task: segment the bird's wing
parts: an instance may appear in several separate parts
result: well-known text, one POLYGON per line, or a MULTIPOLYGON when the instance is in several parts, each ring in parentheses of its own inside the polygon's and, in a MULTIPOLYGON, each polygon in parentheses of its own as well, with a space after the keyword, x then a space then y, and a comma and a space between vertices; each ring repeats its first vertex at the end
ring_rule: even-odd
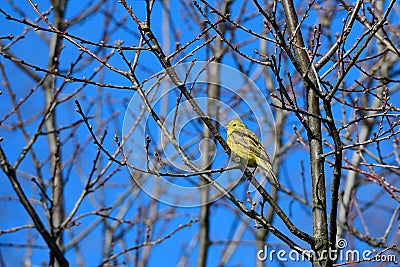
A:
POLYGON ((242 148, 246 150, 246 154, 253 153, 262 160, 257 163, 263 168, 267 171, 272 178, 276 186, 279 188, 280 186, 279 182, 276 177, 273 171, 270 159, 265 149, 262 144, 254 133, 250 131, 244 132, 236 131, 236 130, 231 133, 230 137, 233 142, 237 145, 241 145, 242 148))
POLYGON ((249 131, 248 130, 248 134, 250 142, 250 150, 257 155, 260 159, 266 161, 269 165, 271 162, 266 150, 258 138, 253 132, 249 131))
POLYGON ((261 158, 269 162, 270 164, 271 162, 269 155, 267 153, 265 148, 263 147, 262 147, 260 155, 260 159, 261 158))
POLYGON ((232 141, 235 145, 239 145, 243 147, 243 149, 244 149, 248 150, 249 146, 249 142, 246 140, 248 139, 246 133, 240 131, 234 130, 230 135, 230 137, 232 141))
POLYGON ((251 153, 256 155, 257 157, 261 157, 263 153, 263 147, 262 145, 255 134, 249 131, 245 132, 234 130, 231 134, 232 141, 236 143, 234 144, 241 145, 242 148, 247 150, 248 152, 246 153, 251 153))

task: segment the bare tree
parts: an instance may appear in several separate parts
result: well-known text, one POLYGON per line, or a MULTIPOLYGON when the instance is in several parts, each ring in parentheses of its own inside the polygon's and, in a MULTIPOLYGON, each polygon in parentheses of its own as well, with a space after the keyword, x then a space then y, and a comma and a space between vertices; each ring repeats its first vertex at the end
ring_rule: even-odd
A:
POLYGON ((398 233, 400 158, 399 153, 399 14, 397 1, 231 1, 94 1, 78 4, 61 0, 53 0, 49 6, 29 0, 23 3, 8 1, 0 4, 1 22, 4 27, 0 32, 0 73, 2 78, 0 118, 0 164, 3 171, 0 197, 3 217, 0 221, 0 265, 101 266, 135 265, 140 266, 159 265, 166 254, 171 257, 162 264, 184 266, 265 265, 265 260, 277 265, 280 259, 275 252, 281 251, 288 261, 300 261, 289 257, 293 251, 315 266, 336 266, 377 261, 386 264, 396 261, 398 233), (232 154, 225 140, 224 125, 233 118, 242 120, 259 136, 274 159, 274 170, 282 185, 280 191, 270 185, 261 169, 251 170, 232 154), (367 251, 366 256, 355 257, 354 252, 367 251), (353 251, 351 258, 345 251, 353 251))

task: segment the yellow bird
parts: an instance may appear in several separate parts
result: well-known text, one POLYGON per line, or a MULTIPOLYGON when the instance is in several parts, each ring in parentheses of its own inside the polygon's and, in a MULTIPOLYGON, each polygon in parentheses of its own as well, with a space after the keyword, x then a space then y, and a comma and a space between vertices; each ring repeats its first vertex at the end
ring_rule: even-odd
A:
POLYGON ((273 180, 276 187, 279 188, 280 184, 275 175, 273 171, 272 165, 269 157, 265 149, 262 144, 258 138, 253 132, 249 130, 245 124, 238 120, 231 120, 226 127, 227 133, 227 144, 230 148, 234 154, 247 161, 247 167, 255 167, 259 166, 264 169, 267 173, 273 180))

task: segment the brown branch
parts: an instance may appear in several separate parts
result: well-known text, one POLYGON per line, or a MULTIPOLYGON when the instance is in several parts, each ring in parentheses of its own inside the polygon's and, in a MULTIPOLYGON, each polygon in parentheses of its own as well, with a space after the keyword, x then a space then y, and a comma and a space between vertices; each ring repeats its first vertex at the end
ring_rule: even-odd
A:
MULTIPOLYGON (((199 116, 211 132, 214 137, 221 145, 225 149, 226 153, 230 154, 230 150, 226 143, 226 142, 212 123, 211 119, 203 112, 186 88, 184 83, 179 79, 178 75, 174 70, 164 53, 159 43, 149 27, 144 23, 139 23, 138 26, 143 35, 147 36, 146 40, 154 52, 160 62, 173 82, 186 98, 193 109, 199 116)), ((274 200, 253 176, 247 168, 244 173, 249 181, 253 184, 263 197, 274 209, 278 215, 286 225, 290 231, 298 237, 310 243, 313 243, 313 238, 296 227, 289 218, 274 200)), ((173 145, 187 165, 197 171, 180 147, 162 123, 159 117, 147 102, 148 102, 143 92, 139 89, 138 91, 142 99, 145 103, 152 117, 154 118, 158 125, 171 141, 173 145)), ((207 176, 201 176, 206 178, 212 184, 238 207, 249 217, 254 218, 254 215, 243 206, 243 204, 238 202, 229 192, 207 176)), ((265 222, 264 218, 258 217, 265 227, 271 228, 270 224, 265 222)), ((272 231, 272 233, 277 234, 276 230, 272 231)), ((126 1, 122 0, 122 4, 126 1)))
POLYGON ((52 253, 57 260, 60 265, 65 267, 69 266, 68 260, 64 257, 63 253, 50 234, 46 229, 45 226, 37 213, 26 196, 17 178, 15 169, 10 165, 8 160, 0 144, 0 165, 3 171, 8 178, 11 184, 21 203, 30 216, 34 223, 36 228, 50 249, 52 253))

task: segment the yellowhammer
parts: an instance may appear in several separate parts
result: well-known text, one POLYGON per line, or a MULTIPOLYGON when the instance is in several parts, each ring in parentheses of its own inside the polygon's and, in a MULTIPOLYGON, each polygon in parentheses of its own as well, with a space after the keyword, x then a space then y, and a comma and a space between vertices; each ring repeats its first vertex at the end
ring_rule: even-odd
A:
POLYGON ((281 187, 276 177, 273 171, 270 159, 265 149, 262 144, 258 138, 253 132, 249 130, 245 124, 238 120, 231 120, 226 127, 227 131, 227 144, 230 148, 234 154, 247 161, 247 167, 254 167, 261 166, 273 180, 277 188, 281 187))

